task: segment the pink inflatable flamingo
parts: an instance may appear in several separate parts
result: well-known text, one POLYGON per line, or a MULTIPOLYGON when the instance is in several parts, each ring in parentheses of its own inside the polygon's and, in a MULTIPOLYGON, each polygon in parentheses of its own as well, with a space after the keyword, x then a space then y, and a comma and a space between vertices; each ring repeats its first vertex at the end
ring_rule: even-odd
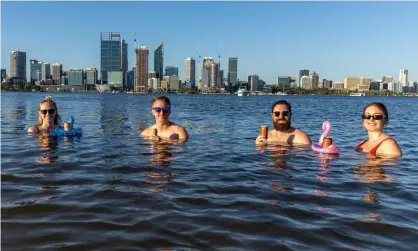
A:
MULTIPOLYGON (((331 125, 329 121, 325 121, 322 126, 323 131, 320 137, 319 142, 315 143, 312 144, 312 150, 316 152, 323 153, 334 154, 338 154, 340 153, 340 149, 336 146, 332 144, 331 144, 327 146, 323 146, 324 138, 326 138, 328 134, 331 129, 331 125)), ((327 141, 329 140, 328 138, 327 141)))

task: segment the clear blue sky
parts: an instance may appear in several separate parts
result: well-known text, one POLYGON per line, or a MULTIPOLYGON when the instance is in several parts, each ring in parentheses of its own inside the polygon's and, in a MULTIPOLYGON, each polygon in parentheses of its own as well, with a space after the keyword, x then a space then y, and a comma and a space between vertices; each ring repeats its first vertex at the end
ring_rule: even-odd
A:
POLYGON ((320 79, 325 78, 340 82, 347 76, 367 76, 378 78, 384 75, 391 75, 398 79, 400 69, 404 68, 409 70, 409 79, 418 81, 418 2, 2 2, 1 63, 9 71, 9 51, 18 49, 27 52, 28 67, 30 58, 52 63, 59 62, 63 64, 64 69, 93 67, 100 68, 100 32, 120 32, 128 44, 130 69, 134 64, 133 41, 136 32, 138 46, 144 43, 150 50, 150 70, 153 71, 153 51, 163 40, 165 47, 164 66, 178 66, 181 79, 184 75, 184 59, 188 57, 198 58, 198 45, 202 57, 207 56, 217 57, 221 43, 221 68, 227 72, 227 57, 238 57, 238 77, 245 80, 249 74, 257 74, 269 84, 275 83, 277 75, 286 75, 297 76, 299 69, 308 69, 319 73, 320 79))

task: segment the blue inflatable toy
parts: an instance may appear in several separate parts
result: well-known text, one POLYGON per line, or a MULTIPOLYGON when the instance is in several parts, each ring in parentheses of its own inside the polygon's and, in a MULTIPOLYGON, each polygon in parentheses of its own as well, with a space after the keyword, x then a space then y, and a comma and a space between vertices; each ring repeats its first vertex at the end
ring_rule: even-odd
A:
POLYGON ((82 129, 80 128, 75 128, 73 127, 74 123, 74 119, 73 116, 70 116, 70 118, 68 122, 70 125, 70 129, 65 130, 64 128, 57 128, 49 133, 52 135, 53 136, 81 136, 82 134, 82 129))

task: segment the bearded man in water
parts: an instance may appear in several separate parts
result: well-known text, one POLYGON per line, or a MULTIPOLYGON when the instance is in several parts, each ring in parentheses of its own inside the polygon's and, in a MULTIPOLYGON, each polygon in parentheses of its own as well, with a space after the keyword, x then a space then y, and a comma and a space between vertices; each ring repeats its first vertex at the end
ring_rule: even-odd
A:
POLYGON ((271 109, 272 113, 272 120, 274 128, 268 132, 267 137, 260 135, 256 138, 255 143, 257 145, 262 145, 276 143, 286 143, 290 145, 296 145, 294 144, 303 145, 310 145, 311 141, 308 135, 303 131, 299 129, 291 127, 291 120, 292 116, 291 107, 290 103, 284 100, 279 100, 273 104, 271 109))

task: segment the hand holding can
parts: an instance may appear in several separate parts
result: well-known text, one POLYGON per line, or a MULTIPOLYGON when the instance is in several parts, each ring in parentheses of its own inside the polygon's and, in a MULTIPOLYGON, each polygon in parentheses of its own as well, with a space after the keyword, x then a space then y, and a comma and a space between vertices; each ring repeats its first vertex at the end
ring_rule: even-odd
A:
POLYGON ((268 134, 268 127, 266 126, 261 126, 260 129, 260 136, 263 136, 261 137, 267 138, 268 134))

